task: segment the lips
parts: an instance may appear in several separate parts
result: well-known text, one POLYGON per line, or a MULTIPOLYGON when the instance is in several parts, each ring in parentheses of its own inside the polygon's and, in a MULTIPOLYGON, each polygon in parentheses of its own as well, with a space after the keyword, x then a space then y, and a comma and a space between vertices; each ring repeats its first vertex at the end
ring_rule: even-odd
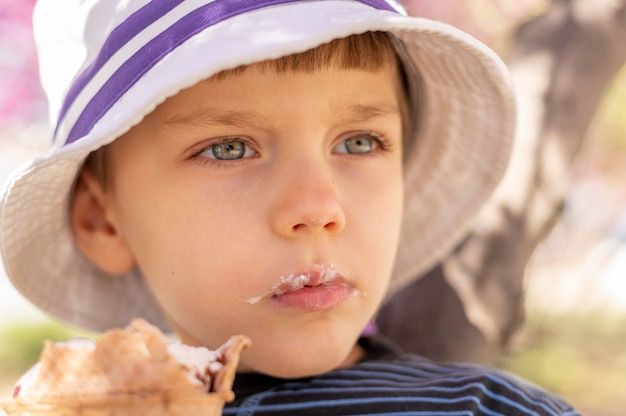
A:
POLYGON ((314 312, 330 310, 340 305, 355 293, 355 289, 346 284, 327 283, 316 286, 306 286, 297 290, 271 297, 272 301, 279 306, 290 309, 294 309, 306 312, 314 312))
POLYGON ((343 279, 341 277, 334 269, 330 268, 330 269, 313 270, 281 277, 279 283, 271 288, 270 293, 272 297, 280 296, 307 287, 315 287, 326 284, 329 284, 343 279))
POLYGON ((267 292, 260 296, 248 299, 248 303, 255 304, 265 298, 269 299, 278 306, 286 308, 312 312, 331 309, 337 306, 358 292, 352 285, 331 266, 316 266, 311 269, 281 277, 278 283, 272 286, 267 292))

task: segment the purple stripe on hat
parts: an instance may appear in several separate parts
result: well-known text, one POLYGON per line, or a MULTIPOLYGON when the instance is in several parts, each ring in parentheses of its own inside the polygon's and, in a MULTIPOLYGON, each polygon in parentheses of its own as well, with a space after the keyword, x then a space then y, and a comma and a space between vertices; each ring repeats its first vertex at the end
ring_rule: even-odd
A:
POLYGON ((69 107, 74 101, 78 95, 100 70, 113 55, 119 51, 122 47, 139 33, 159 18, 170 11, 184 0, 155 0, 150 2, 135 12, 120 25, 113 30, 105 41, 99 53, 96 58, 80 75, 74 82, 67 94, 60 112, 59 121, 63 119, 69 107))
MULTIPOLYGON (((109 78, 92 99, 87 104, 71 129, 65 144, 72 143, 87 134, 95 124, 132 85, 165 56, 193 35, 219 22, 246 12, 274 5, 296 2, 303 0, 215 0, 189 13, 150 41, 119 67, 109 78)), ((139 10, 112 32, 97 58, 77 80, 66 97, 57 128, 76 97, 102 68, 111 56, 142 30, 169 11, 182 0, 167 0, 163 1, 155 0, 139 10)), ((354 0, 375 8, 399 13, 384 0, 354 0)))

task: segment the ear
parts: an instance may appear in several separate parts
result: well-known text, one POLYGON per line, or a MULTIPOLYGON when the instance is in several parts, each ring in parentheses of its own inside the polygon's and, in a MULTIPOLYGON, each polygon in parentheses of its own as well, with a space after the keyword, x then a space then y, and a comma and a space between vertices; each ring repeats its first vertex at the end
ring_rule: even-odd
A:
POLYGON ((135 260, 115 221, 107 201, 110 195, 106 193, 100 183, 88 168, 83 167, 80 172, 72 198, 71 205, 71 225, 78 247, 84 255, 106 273, 120 275, 127 273, 135 266, 135 260))

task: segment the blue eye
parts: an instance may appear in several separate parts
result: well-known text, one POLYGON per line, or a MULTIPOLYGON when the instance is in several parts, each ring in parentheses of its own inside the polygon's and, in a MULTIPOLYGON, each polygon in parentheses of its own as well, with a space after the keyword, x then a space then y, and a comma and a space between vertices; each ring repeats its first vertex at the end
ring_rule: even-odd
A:
POLYGON ((211 145, 198 154, 198 156, 205 157, 210 159, 223 160, 225 161, 242 159, 242 158, 254 156, 254 151, 242 140, 236 138, 230 139, 230 138, 211 145))
POLYGON ((378 147, 379 143, 379 139, 375 136, 369 133, 365 134, 359 134, 355 136, 349 138, 345 140, 338 145, 334 148, 335 153, 362 154, 370 153, 378 147))

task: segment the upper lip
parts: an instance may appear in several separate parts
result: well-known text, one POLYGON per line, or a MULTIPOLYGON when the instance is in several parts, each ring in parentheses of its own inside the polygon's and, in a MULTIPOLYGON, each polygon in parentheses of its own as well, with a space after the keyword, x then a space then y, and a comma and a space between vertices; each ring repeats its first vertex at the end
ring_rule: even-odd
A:
POLYGON ((281 276, 278 282, 273 285, 265 292, 259 296, 250 298, 244 301, 254 305, 264 298, 271 297, 278 297, 301 289, 305 287, 314 287, 326 284, 347 284, 346 280, 341 274, 337 272, 332 264, 328 265, 316 265, 291 274, 281 276))
POLYGON ((315 267, 315 268, 294 273, 281 277, 279 282, 271 287, 268 293, 269 296, 280 296, 290 292, 296 291, 305 287, 313 287, 331 283, 339 283, 344 281, 343 277, 332 267, 315 267))

